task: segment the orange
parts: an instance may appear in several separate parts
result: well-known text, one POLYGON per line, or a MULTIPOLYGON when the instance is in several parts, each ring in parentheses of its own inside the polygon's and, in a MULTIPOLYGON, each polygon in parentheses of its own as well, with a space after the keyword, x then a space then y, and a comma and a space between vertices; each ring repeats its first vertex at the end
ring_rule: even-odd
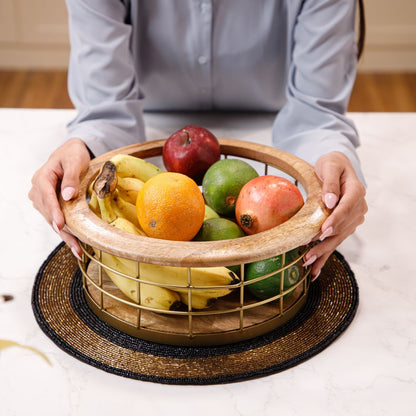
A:
POLYGON ((163 172, 146 181, 138 194, 136 204, 136 209, 139 222, 146 234, 150 237, 169 240, 188 241, 192 239, 198 232, 204 220, 205 210, 205 202, 201 192, 195 181, 183 174, 172 172, 163 172))

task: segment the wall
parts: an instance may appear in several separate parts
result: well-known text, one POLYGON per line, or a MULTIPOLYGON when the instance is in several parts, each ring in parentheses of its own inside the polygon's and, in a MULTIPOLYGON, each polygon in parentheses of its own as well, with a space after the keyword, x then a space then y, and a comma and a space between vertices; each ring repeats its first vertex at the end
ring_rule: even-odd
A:
MULTIPOLYGON (((66 9, 64 0, 0 0, 0 68, 43 69, 66 69, 69 53, 66 9)), ((365 0, 367 27, 367 41, 364 54, 359 67, 361 71, 416 71, 416 0, 365 0)))
POLYGON ((0 68, 41 69, 47 69, 66 68, 69 54, 67 19, 67 14, 64 0, 0 0, 0 68))
POLYGON ((366 15, 367 33, 365 51, 360 66, 361 71, 416 71, 416 0, 364 0, 366 15))

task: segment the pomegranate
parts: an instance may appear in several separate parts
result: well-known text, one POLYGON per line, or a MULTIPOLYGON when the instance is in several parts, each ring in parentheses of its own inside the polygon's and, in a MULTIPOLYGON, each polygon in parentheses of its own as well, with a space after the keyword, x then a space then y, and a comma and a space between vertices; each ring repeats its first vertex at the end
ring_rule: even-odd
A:
POLYGON ((248 234, 253 234, 264 231, 281 224, 297 213, 304 203, 301 193, 296 185, 284 178, 273 175, 264 175, 253 179, 246 183, 242 188, 238 196, 235 209, 237 221, 242 229, 248 234))

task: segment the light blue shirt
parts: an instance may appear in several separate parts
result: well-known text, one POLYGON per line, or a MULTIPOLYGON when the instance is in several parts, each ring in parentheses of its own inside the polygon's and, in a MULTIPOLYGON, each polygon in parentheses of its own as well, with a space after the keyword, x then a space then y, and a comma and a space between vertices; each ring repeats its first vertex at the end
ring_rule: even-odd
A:
POLYGON ((71 49, 68 89, 79 115, 68 125, 69 136, 82 138, 96 155, 146 139, 142 111, 151 110, 235 110, 276 112, 273 128, 273 144, 314 164, 320 155, 333 151, 340 151, 350 159, 360 179, 364 181, 356 151, 359 141, 355 126, 345 115, 356 73, 355 0, 66 0, 69 13, 71 49))

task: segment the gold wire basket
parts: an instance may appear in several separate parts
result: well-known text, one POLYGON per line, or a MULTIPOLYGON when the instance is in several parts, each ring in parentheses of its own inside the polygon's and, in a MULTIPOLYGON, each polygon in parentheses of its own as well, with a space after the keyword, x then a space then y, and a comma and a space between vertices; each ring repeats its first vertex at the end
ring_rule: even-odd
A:
POLYGON ((305 199, 303 207, 289 220, 277 227, 254 235, 229 240, 211 241, 170 241, 135 235, 120 230, 104 222, 90 210, 87 200, 87 191, 90 184, 95 178, 104 162, 119 153, 129 154, 145 159, 161 157, 165 140, 157 140, 136 144, 112 151, 92 160, 88 169, 81 179, 80 190, 77 198, 69 202, 60 200, 68 228, 79 240, 83 249, 83 256, 79 264, 83 277, 83 287, 86 299, 92 310, 99 318, 125 333, 143 339, 164 344, 188 346, 220 345, 253 338, 280 326, 298 313, 306 302, 310 281, 310 268, 303 268, 302 260, 309 244, 317 234, 329 212, 322 203, 320 182, 311 165, 292 155, 272 147, 238 140, 221 138, 220 142, 222 157, 233 157, 245 160, 254 165, 260 174, 286 174, 304 189, 305 199), (102 252, 137 262, 137 276, 128 276, 110 268, 112 272, 135 281, 139 294, 141 285, 152 284, 170 289, 175 287, 140 280, 140 264, 144 263, 187 268, 188 284, 180 288, 187 290, 188 302, 192 306, 193 289, 209 290, 217 288, 212 286, 197 287, 192 285, 192 267, 229 266, 240 265, 240 281, 226 287, 233 289, 231 294, 219 299, 208 309, 196 310, 189 306, 182 310, 163 311, 133 302, 123 295, 105 274, 108 267, 101 261, 102 252), (246 265, 255 261, 267 259, 282 254, 282 267, 271 274, 281 274, 279 294, 263 300, 255 299, 247 290, 247 285, 269 278, 271 273, 252 280, 245 280, 244 273, 246 265), (300 276, 291 287, 285 288, 283 275, 294 269, 300 272, 300 276))

